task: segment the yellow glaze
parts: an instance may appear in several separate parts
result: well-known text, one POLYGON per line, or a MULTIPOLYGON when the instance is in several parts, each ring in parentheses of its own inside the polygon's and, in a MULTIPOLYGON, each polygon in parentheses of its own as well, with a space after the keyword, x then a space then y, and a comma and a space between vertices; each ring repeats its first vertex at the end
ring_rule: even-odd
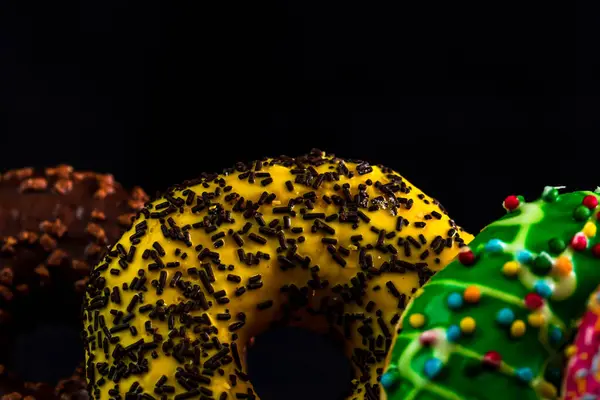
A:
MULTIPOLYGON (((253 184, 241 172, 232 170, 206 185, 180 186, 168 191, 169 198, 187 200, 190 189, 199 197, 220 187, 220 192, 203 211, 192 213, 196 200, 162 219, 169 228, 169 218, 188 235, 191 245, 163 237, 160 219, 151 217, 150 213, 164 211, 156 207, 166 201, 164 197, 150 204, 119 242, 128 253, 137 227, 146 220, 147 229, 136 246, 135 254, 124 271, 120 265, 117 247, 113 249, 108 268, 101 265, 92 276, 83 315, 86 328, 86 355, 88 380, 93 378, 91 396, 107 399, 114 384, 106 375, 102 386, 96 385, 102 375, 96 365, 105 361, 110 369, 115 359, 106 356, 97 342, 100 328, 94 329, 95 319, 102 315, 109 329, 114 326, 111 310, 120 310, 127 316, 126 308, 135 294, 143 292, 143 301, 135 306, 130 324, 138 330, 135 337, 127 330, 115 333, 124 348, 141 339, 148 343, 153 341, 153 335, 145 330, 148 312, 138 312, 141 306, 156 303, 158 296, 150 281, 159 279, 160 271, 148 271, 153 258, 142 258, 144 250, 153 250, 153 244, 158 241, 166 253, 162 258, 163 263, 180 262, 178 267, 161 269, 167 273, 166 287, 160 297, 165 303, 164 308, 188 301, 181 290, 168 286, 175 273, 180 270, 183 280, 199 286, 212 306, 207 310, 199 309, 190 311, 189 316, 200 317, 205 313, 219 333, 211 332, 208 347, 193 327, 208 328, 208 325, 191 324, 185 331, 191 348, 203 346, 197 371, 202 371, 204 363, 218 351, 210 345, 215 336, 223 347, 236 343, 244 371, 245 347, 252 337, 268 329, 270 323, 286 315, 281 307, 288 302, 287 294, 280 291, 283 284, 305 288, 310 309, 319 310, 323 301, 342 304, 341 315, 363 313, 373 333, 374 343, 382 331, 377 320, 377 311, 394 337, 397 327, 390 324, 399 320, 399 299, 392 294, 386 284, 390 280, 408 302, 414 290, 420 287, 416 272, 383 272, 378 276, 363 270, 364 281, 362 301, 344 302, 341 295, 331 290, 337 285, 353 285, 350 280, 362 271, 358 253, 369 244, 375 246, 379 237, 371 228, 384 229, 386 233, 395 232, 395 237, 385 240, 383 246, 392 245, 398 250, 397 259, 413 263, 426 263, 433 272, 442 269, 457 253, 459 247, 473 238, 454 225, 452 244, 438 255, 429 246, 438 234, 446 239, 453 224, 436 202, 392 170, 350 162, 343 162, 352 175, 350 179, 339 164, 343 161, 316 151, 291 163, 289 158, 263 160, 259 173, 268 173, 274 181, 261 183, 266 177, 256 177, 253 184), (281 242, 258 231, 259 225, 253 217, 246 219, 240 211, 232 211, 239 197, 225 201, 233 192, 256 205, 264 192, 277 195, 271 204, 262 204, 258 208, 267 225, 274 219, 280 220, 279 229, 283 228, 283 214, 274 214, 273 208, 286 206, 289 201, 315 191, 312 211, 304 203, 295 205, 290 228, 282 229, 286 240, 295 239, 298 255, 310 257, 309 269, 296 262, 295 268, 282 270, 277 256, 286 254, 293 245, 288 243, 288 250, 277 252, 281 242), (335 235, 321 230, 311 234, 314 219, 303 219, 302 208, 307 213, 341 214, 339 205, 325 203, 323 195, 344 197, 342 185, 348 183, 352 197, 359 193, 359 184, 365 184, 368 197, 367 208, 358 207, 371 221, 358 220, 358 227, 336 220, 324 223, 335 230, 335 235), (299 164, 321 174, 339 172, 339 180, 324 180, 319 189, 293 182, 293 189, 285 185, 287 181, 294 182, 299 164), (221 304, 204 288, 197 274, 188 274, 188 267, 203 270, 200 263, 210 263, 215 279, 212 284, 215 292, 225 290, 229 303, 221 304), (270 260, 261 259, 258 265, 247 265, 238 258, 238 247, 231 233, 242 230, 247 221, 252 223, 252 229, 241 235, 245 254, 260 252, 270 255, 270 260), (204 228, 183 228, 202 221, 209 213, 218 211, 221 205, 236 222, 223 224, 208 234, 204 228), (106 279, 106 288, 120 287, 121 305, 110 302, 104 307, 96 308, 90 305, 102 294, 98 284, 100 278, 106 279), (333 238, 350 253, 338 253, 346 262, 345 268, 336 263, 321 238, 333 238), (122 290, 121 284, 134 280, 141 268, 145 274, 147 291, 122 290), (411 244, 411 255, 407 256, 397 239, 410 236, 418 241, 421 234, 426 240, 419 250, 411 244), (261 274, 263 287, 235 296, 236 289, 248 285, 248 278, 261 274), (218 253, 220 261, 198 260, 198 245, 218 253), (307 286, 316 265, 320 282, 328 281, 328 287, 314 289, 307 286), (239 313, 245 313, 245 325, 234 333, 239 337, 234 341, 228 327, 237 322, 239 313), (381 190, 380 185, 390 184, 392 175, 402 190, 394 192, 381 190), (403 199, 394 216, 389 200, 392 196, 403 199), (250 232, 267 238, 265 245, 256 243, 249 238, 250 232), (216 247, 212 236, 224 232, 223 247, 216 247), (409 225, 396 230, 397 215, 409 221, 409 225), (369 211, 368 207, 381 195, 383 200, 376 211, 369 211), (273 300, 273 307, 258 311, 257 304, 273 300), (228 273, 241 277, 240 283, 226 280, 228 273), (230 320, 217 320, 217 314, 229 312, 230 320), (218 269, 218 263, 234 267, 233 271, 218 269), (359 175, 356 170, 372 168, 372 172, 359 175), (351 236, 363 235, 363 241, 352 241, 351 236), (365 310, 369 302, 375 302, 371 312, 365 310), (303 228, 303 233, 293 233, 291 228, 303 228), (405 205, 410 198, 414 202, 409 210, 405 205), (110 274, 111 269, 121 270, 118 276, 110 274), (426 222, 426 227, 418 228, 416 222, 426 222), (439 213, 439 219, 431 215, 432 211, 439 213), (427 249, 430 255, 419 257, 427 249)), ((313 329, 333 328, 345 342, 349 359, 356 356, 356 349, 365 349, 373 358, 366 371, 357 371, 351 398, 364 398, 367 384, 371 393, 380 393, 377 383, 378 372, 383 371, 391 342, 378 347, 375 355, 369 351, 369 340, 364 341, 357 330, 365 320, 350 323, 349 338, 344 339, 344 329, 334 321, 330 325, 323 316, 315 316, 305 307, 290 318, 290 323, 313 329), (359 382, 362 374, 367 382, 359 382)), ((123 399, 134 382, 140 383, 137 390, 159 400, 162 391, 155 392, 155 383, 164 375, 168 378, 165 384, 175 387, 175 393, 162 393, 168 399, 186 391, 174 378, 177 367, 194 366, 193 356, 181 363, 162 351, 160 343, 155 360, 147 350, 148 371, 121 379, 117 388, 123 399)), ((249 382, 238 377, 234 388, 230 376, 236 374, 236 362, 225 356, 222 375, 215 371, 210 382, 199 386, 193 398, 201 396, 200 388, 209 388, 213 395, 209 399, 235 399, 237 393, 250 393, 248 398, 258 398, 249 382)), ((390 260, 393 253, 370 249, 364 254, 370 254, 375 268, 390 260)), ((155 318, 151 326, 167 341, 169 333, 167 322, 155 318)), ((178 330, 182 325, 178 316, 173 321, 178 330)), ((125 365, 133 362, 128 356, 122 358, 125 365)), ((174 337, 173 344, 181 343, 182 338, 174 337)), ((256 169, 255 164, 249 164, 251 172, 256 169)), ((109 355, 116 345, 110 344, 109 355)))

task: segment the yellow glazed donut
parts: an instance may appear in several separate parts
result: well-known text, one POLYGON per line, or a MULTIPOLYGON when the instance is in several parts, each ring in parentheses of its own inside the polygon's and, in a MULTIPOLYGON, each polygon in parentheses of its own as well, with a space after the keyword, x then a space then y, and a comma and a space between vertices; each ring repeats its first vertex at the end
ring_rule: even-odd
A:
POLYGON ((473 239, 449 218, 443 208, 391 169, 354 160, 344 160, 314 149, 310 154, 296 158, 282 157, 238 165, 219 174, 204 174, 198 179, 174 187, 144 208, 131 228, 92 272, 83 308, 86 373, 91 396, 96 399, 257 399, 245 368, 245 349, 250 338, 268 329, 274 321, 310 327, 324 325, 341 336, 355 372, 350 399, 379 399, 382 391, 378 385, 402 311, 413 293, 458 253, 458 249, 473 239))

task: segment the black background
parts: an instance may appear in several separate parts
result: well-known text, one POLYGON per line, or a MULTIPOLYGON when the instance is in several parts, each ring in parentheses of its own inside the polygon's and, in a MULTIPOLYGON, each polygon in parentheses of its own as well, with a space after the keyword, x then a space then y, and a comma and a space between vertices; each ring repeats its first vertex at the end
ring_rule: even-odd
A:
POLYGON ((597 171, 600 113, 597 39, 598 13, 571 3, 530 5, 495 2, 472 4, 413 2, 392 3, 343 1, 179 2, 130 1, 34 2, 22 0, 0 6, 0 81, 1 167, 42 166, 64 162, 80 168, 111 172, 125 185, 141 185, 151 193, 204 171, 216 171, 237 161, 278 154, 297 155, 315 147, 344 156, 390 165, 428 193, 438 198, 460 224, 474 232, 502 214, 501 200, 511 192, 536 198, 545 185, 566 185, 574 189, 594 189, 600 182, 597 171))

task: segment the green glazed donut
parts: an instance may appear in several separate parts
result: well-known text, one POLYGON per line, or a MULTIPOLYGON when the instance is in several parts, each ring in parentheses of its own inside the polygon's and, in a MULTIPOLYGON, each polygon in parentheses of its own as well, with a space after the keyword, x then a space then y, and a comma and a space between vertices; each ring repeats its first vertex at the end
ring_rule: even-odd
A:
POLYGON ((550 367, 571 335, 576 321, 585 311, 588 298, 600 282, 600 245, 597 235, 599 193, 586 191, 559 194, 558 188, 546 187, 540 200, 526 203, 522 197, 508 196, 503 203, 508 214, 489 225, 445 268, 416 293, 399 323, 400 331, 393 346, 388 366, 381 379, 388 400, 510 400, 557 399, 560 379, 550 367))

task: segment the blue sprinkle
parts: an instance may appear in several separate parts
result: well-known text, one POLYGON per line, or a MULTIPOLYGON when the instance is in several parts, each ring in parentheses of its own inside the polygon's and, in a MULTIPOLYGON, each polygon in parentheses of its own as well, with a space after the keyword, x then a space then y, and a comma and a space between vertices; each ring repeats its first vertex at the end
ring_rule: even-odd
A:
POLYGON ((460 308, 463 304, 463 298, 461 294, 456 292, 452 292, 448 297, 447 300, 447 304, 449 308, 455 310, 460 308))
POLYGON ((597 395, 588 393, 584 394, 583 395, 580 399, 583 400, 598 400, 598 399, 597 395))
POLYGON ((537 294, 544 298, 549 298, 552 294, 552 289, 546 282, 542 281, 539 281, 534 284, 534 289, 537 294))
POLYGON ((597 354, 593 357, 592 362, 592 372, 595 374, 597 374, 599 368, 600 358, 600 354, 597 354))
POLYGON ((533 380, 534 376, 533 372, 530 368, 526 367, 522 367, 524 368, 519 368, 515 371, 516 375, 521 381, 525 382, 529 382, 533 380))
POLYGON ((386 389, 389 389, 396 385, 398 381, 398 374, 393 370, 389 370, 381 376, 380 384, 386 389))
POLYGON ((588 370, 583 368, 579 369, 575 372, 575 377, 579 379, 581 379, 587 377, 588 373, 588 370))
POLYGON ((500 310, 499 310, 496 316, 496 320, 499 324, 504 325, 510 325, 515 319, 515 315, 513 311, 509 308, 504 308, 500 310))
POLYGON ((450 325, 447 329, 446 335, 448 340, 451 342, 455 342, 460 338, 461 334, 461 330, 459 326, 455 325, 450 325))
POLYGON ((532 261, 533 257, 532 253, 527 250, 521 250, 517 255, 517 259, 520 263, 525 264, 526 264, 532 261))
POLYGON ((553 327, 550 332, 550 340, 555 343, 556 343, 562 340, 563 336, 563 334, 560 328, 556 327, 553 327))
POLYGON ((485 246, 485 250, 491 252, 499 252, 503 251, 503 243, 501 240, 497 239, 490 239, 485 246))
POLYGON ((441 360, 437 358, 430 358, 425 362, 424 367, 424 372, 427 377, 431 379, 437 376, 440 372, 443 367, 443 364, 441 360))
POLYGON ((596 301, 599 302, 600 302, 600 293, 599 291, 596 295, 596 301))

